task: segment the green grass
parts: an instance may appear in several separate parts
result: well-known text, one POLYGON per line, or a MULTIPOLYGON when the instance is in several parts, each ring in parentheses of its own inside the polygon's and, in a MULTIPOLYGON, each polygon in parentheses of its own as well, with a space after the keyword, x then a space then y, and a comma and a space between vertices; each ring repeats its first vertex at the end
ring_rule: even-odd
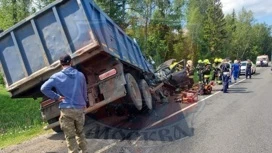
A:
POLYGON ((0 149, 3 148, 13 145, 22 143, 23 142, 29 140, 38 136, 42 134, 49 133, 49 131, 44 131, 41 126, 34 126, 26 130, 21 131, 14 133, 8 133, 0 136, 0 149))
POLYGON ((40 113, 39 98, 38 100, 28 99, 11 99, 8 92, 7 92, 3 86, 4 85, 0 85, 0 143, 0 148, 1 148, 14 144, 16 144, 34 137, 39 134, 44 133, 43 129, 42 128, 43 124, 40 113))

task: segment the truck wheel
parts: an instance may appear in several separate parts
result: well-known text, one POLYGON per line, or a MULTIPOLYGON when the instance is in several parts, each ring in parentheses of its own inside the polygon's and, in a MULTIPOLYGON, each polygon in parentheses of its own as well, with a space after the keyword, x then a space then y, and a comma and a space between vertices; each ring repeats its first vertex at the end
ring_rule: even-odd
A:
MULTIPOLYGON (((59 120, 59 118, 57 117, 52 119, 51 119, 47 121, 49 125, 50 124, 60 121, 59 120)), ((62 131, 60 127, 60 126, 58 126, 51 129, 57 133, 63 132, 62 131)))
POLYGON ((149 110, 152 110, 152 97, 149 87, 147 83, 144 79, 140 80, 139 85, 139 86, 142 96, 143 100, 145 103, 145 104, 149 110))
POLYGON ((134 77, 129 73, 127 73, 126 75, 125 73, 125 78, 127 83, 126 86, 127 92, 127 96, 125 96, 129 99, 128 100, 132 101, 135 106, 138 109, 136 110, 141 110, 142 108, 142 100, 140 90, 136 81, 134 77))

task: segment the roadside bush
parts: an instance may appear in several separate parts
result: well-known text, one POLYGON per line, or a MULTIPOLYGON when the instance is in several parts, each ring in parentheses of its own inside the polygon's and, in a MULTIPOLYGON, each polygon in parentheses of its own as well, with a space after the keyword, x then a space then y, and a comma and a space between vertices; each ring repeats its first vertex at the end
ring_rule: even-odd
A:
POLYGON ((4 81, 3 76, 0 72, 0 84, 4 85, 4 81))
POLYGON ((24 140, 26 140, 43 132, 42 128, 43 124, 40 113, 40 107, 39 103, 41 99, 34 100, 30 98, 18 98, 14 99, 10 98, 10 94, 8 93, 3 85, 0 85, 0 143, 0 151, 1 153, 1 148, 13 144, 21 143, 24 140))

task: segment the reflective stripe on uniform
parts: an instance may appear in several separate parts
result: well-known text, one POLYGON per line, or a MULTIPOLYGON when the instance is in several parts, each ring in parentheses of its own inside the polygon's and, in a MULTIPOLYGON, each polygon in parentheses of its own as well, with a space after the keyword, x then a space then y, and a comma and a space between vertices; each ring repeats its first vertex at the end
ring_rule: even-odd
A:
POLYGON ((210 78, 210 75, 204 75, 204 78, 210 78))

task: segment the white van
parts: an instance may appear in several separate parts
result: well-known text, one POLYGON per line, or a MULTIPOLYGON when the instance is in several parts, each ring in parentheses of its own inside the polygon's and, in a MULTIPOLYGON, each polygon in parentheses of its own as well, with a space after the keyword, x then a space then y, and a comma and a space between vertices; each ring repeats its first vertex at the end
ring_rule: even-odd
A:
POLYGON ((261 56, 257 56, 256 62, 256 66, 258 67, 261 66, 261 61, 263 61, 263 66, 268 66, 269 60, 268 55, 259 55, 261 56))

